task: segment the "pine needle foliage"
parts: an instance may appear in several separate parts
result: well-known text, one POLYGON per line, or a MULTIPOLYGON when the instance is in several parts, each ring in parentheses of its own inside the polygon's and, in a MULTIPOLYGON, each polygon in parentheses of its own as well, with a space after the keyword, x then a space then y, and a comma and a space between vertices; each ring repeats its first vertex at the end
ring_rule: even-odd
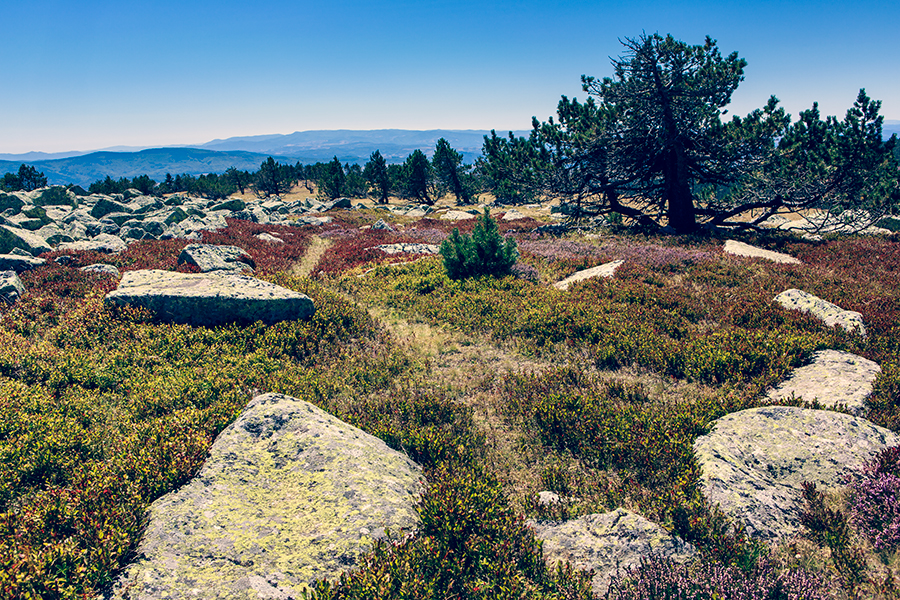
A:
POLYGON ((440 251, 448 276, 455 280, 486 275, 501 277, 509 274, 518 257, 518 252, 515 240, 511 238, 504 238, 500 233, 496 222, 490 215, 486 207, 484 213, 480 216, 471 236, 459 232, 458 228, 454 229, 450 237, 442 242, 440 251))

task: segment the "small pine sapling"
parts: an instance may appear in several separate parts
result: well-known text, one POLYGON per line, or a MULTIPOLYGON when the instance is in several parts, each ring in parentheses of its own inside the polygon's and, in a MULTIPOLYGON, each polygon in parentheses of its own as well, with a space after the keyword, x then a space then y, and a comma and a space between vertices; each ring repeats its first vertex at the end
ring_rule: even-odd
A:
POLYGON ((503 237, 500 233, 496 221, 492 219, 486 207, 484 213, 479 219, 471 235, 461 234, 456 227, 450 237, 441 244, 441 253, 448 276, 455 280, 486 275, 501 277, 509 274, 518 257, 518 252, 515 240, 503 237))

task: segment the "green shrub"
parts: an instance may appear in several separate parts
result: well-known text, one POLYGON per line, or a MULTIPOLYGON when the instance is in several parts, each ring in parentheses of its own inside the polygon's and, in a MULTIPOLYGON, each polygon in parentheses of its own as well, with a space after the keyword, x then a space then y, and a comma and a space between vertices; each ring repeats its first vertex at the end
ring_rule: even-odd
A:
POLYGON ((499 232, 497 224, 490 216, 486 207, 484 213, 479 219, 471 236, 459 233, 459 229, 454 229, 449 239, 442 242, 440 251, 449 277, 456 280, 484 275, 501 276, 509 274, 518 257, 516 242, 511 238, 504 239, 499 232))

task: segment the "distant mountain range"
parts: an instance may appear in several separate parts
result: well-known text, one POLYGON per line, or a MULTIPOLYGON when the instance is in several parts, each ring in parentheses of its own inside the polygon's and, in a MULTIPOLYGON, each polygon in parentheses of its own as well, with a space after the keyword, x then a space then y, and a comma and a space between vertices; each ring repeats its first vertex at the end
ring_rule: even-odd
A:
MULTIPOLYGON (((384 130, 326 130, 218 139, 198 145, 158 148, 119 147, 89 152, 0 154, 0 173, 15 172, 22 163, 30 164, 45 174, 51 184, 78 184, 84 186, 107 176, 117 179, 145 174, 158 181, 164 180, 166 173, 199 175, 206 173, 221 173, 231 167, 254 172, 269 155, 281 162, 310 164, 329 161, 335 156, 344 163, 364 163, 377 148, 390 164, 401 162, 417 148, 431 156, 438 138, 446 138, 452 147, 463 154, 464 162, 471 163, 481 154, 484 136, 491 132, 483 130, 430 130, 424 131, 388 129, 384 130)), ((884 123, 884 138, 896 133, 900 137, 900 121, 891 120, 884 123)), ((518 136, 528 135, 528 131, 513 131, 518 136)), ((506 131, 497 131, 501 135, 507 135, 506 131)))
MULTIPOLYGON (((0 173, 13 172, 23 163, 32 165, 46 175, 50 184, 74 183, 85 186, 108 175, 115 179, 146 174, 160 182, 167 173, 198 175, 211 172, 220 173, 233 166, 238 169, 255 171, 269 155, 281 162, 310 164, 329 161, 335 156, 344 163, 365 163, 375 150, 379 150, 389 163, 400 163, 417 148, 432 155, 437 141, 443 136, 456 151, 462 152, 465 162, 472 163, 480 155, 484 137, 490 131, 474 130, 324 130, 271 135, 227 138, 198 145, 148 149, 119 147, 92 152, 69 152, 52 154, 37 152, 16 155, 0 154, 0 173)), ((527 135, 528 131, 515 131, 515 135, 527 135)))

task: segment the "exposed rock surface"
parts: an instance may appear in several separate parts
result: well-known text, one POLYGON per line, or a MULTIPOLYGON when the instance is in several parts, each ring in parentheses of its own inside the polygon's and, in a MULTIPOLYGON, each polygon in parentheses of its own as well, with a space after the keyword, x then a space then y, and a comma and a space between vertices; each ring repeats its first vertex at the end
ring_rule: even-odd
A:
POLYGON ((624 263, 624 260, 616 260, 584 270, 578 272, 560 281, 553 284, 553 287, 563 291, 568 290, 569 286, 573 283, 596 277, 610 277, 614 276, 616 269, 624 263))
POLYGON ((761 258, 779 263, 792 264, 802 264, 800 260, 789 255, 756 247, 745 243, 733 240, 726 240, 724 247, 724 252, 730 254, 741 256, 761 258))
POLYGON ((164 321, 197 325, 215 325, 230 322, 251 322, 259 320, 271 324, 279 321, 310 318, 315 310, 311 299, 305 295, 252 277, 234 272, 224 271, 207 274, 188 274, 158 270, 126 271, 116 291, 108 293, 104 303, 119 305, 135 305, 149 309, 164 321))
POLYGON ((395 244, 389 244, 376 246, 376 249, 380 250, 388 254, 400 254, 404 253, 411 254, 436 254, 440 252, 440 246, 432 244, 408 243, 399 243, 395 244))
POLYGON ((515 209, 511 209, 506 212, 502 218, 502 220, 507 221, 518 220, 522 219, 527 218, 525 214, 515 209))
POLYGON ((118 268, 113 265, 98 263, 88 265, 80 268, 81 271, 88 272, 99 273, 119 278, 120 274, 118 268))
POLYGON ((606 593, 610 578, 619 568, 638 567, 641 558, 652 553, 668 557, 679 562, 690 561, 697 553, 693 546, 673 536, 660 526, 647 520, 640 516, 620 508, 609 513, 587 515, 574 520, 558 523, 529 523, 538 538, 543 540, 544 559, 551 565, 559 561, 568 561, 578 568, 594 570, 593 592, 601 596, 606 593))
POLYGON ((222 270, 252 270, 255 265, 250 255, 244 250, 236 246, 226 245, 190 244, 181 251, 178 260, 178 264, 188 264, 196 266, 204 273, 222 270))
POLYGON ((17 301, 25 292, 24 286, 15 271, 9 270, 5 271, 0 271, 0 300, 11 303, 17 301))
POLYGON ((824 350, 814 353, 811 364, 794 370, 789 378, 768 392, 767 397, 774 401, 794 396, 810 402, 816 399, 823 405, 830 407, 841 404, 855 414, 860 415, 866 410, 865 401, 873 392, 875 379, 882 370, 877 363, 853 354, 836 350, 824 350))
POLYGON ((456 221, 474 219, 477 215, 469 212, 458 210, 448 210, 448 211, 440 215, 440 219, 445 220, 451 220, 456 221))
POLYGON ((354 563, 388 527, 394 535, 415 529, 419 520, 414 506, 421 489, 421 469, 404 455, 389 448, 384 442, 298 399, 278 394, 267 394, 254 398, 239 418, 218 436, 199 475, 184 487, 157 500, 149 509, 149 524, 137 551, 137 560, 128 567, 107 597, 137 600, 188 598, 273 599, 300 598, 303 587, 321 577, 333 578, 354 563))
POLYGON ((115 235, 102 233, 89 240, 84 240, 60 244, 59 249, 60 250, 93 251, 107 253, 117 253, 127 249, 127 243, 121 238, 115 235))
POLYGON ((836 412, 777 406, 770 406, 741 411, 727 415, 715 421, 711 432, 695 441, 694 450, 702 472, 702 483, 707 497, 746 525, 750 535, 771 541, 795 533, 800 527, 796 501, 805 480, 822 487, 839 487, 875 453, 888 446, 900 444, 900 436, 860 418, 836 412))
POLYGON ((394 231, 394 228, 383 219, 379 219, 378 221, 374 223, 371 227, 373 230, 394 231))
POLYGON ((255 236, 256 238, 270 243, 279 244, 283 244, 284 240, 269 233, 263 232, 255 236))
POLYGON ((799 289, 789 289, 775 296, 775 301, 785 308, 801 311, 812 315, 821 320, 827 325, 832 327, 839 326, 851 332, 855 332, 864 337, 867 333, 861 314, 857 312, 844 310, 838 306, 799 289))
POLYGON ((45 264, 46 260, 27 256, 21 256, 17 254, 0 254, 0 271, 14 271, 20 273, 45 264))
POLYGON ((14 248, 20 248, 33 255, 37 255, 52 250, 51 246, 40 236, 32 232, 21 228, 4 225, 0 225, 0 253, 7 254, 14 248))

